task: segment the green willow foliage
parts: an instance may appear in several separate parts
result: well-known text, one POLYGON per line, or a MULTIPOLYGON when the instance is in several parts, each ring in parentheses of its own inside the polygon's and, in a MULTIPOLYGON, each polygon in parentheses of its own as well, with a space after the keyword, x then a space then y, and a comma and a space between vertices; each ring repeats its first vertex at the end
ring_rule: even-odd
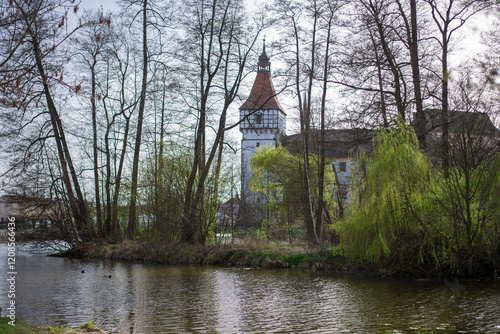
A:
MULTIPOLYGON (((373 151, 369 154, 361 152, 352 157, 357 162, 353 168, 350 190, 351 202, 343 218, 333 223, 332 227, 341 238, 341 245, 350 259, 380 265, 394 270, 435 271, 455 274, 488 275, 500 270, 500 157, 495 151, 495 144, 488 148, 481 162, 477 162, 477 152, 468 153, 461 151, 459 145, 451 146, 452 167, 445 172, 438 166, 433 166, 425 153, 421 151, 413 128, 400 122, 391 127, 379 130, 374 137, 373 151)), ((251 180, 252 191, 264 197, 265 222, 269 233, 281 234, 286 229, 302 229, 304 200, 300 176, 303 172, 299 156, 293 156, 283 147, 262 147, 250 161, 254 175, 251 180)), ((335 180, 332 168, 328 168, 325 196, 329 215, 333 218, 336 207, 335 198, 335 180)), ((313 156, 311 160, 311 170, 317 170, 318 158, 313 156)), ((311 184, 317 189, 317 174, 311 173, 311 184)), ((479 137, 467 139, 469 145, 474 140, 485 140, 479 137)), ((319 201, 315 192, 314 202, 319 201)))
POLYGON ((352 203, 347 216, 344 220, 336 223, 334 227, 340 234, 342 242, 348 249, 350 256, 357 259, 379 262, 382 257, 391 255, 406 256, 408 252, 398 253, 404 245, 401 238, 412 239, 418 234, 418 226, 423 213, 432 208, 432 201, 429 197, 426 189, 430 181, 430 164, 426 156, 418 148, 418 141, 412 128, 400 125, 393 129, 382 129, 376 135, 374 141, 374 149, 372 155, 361 154, 358 158, 357 171, 353 174, 351 191, 352 203))
POLYGON ((420 149, 413 128, 400 123, 393 128, 380 130, 375 136, 373 154, 358 156, 358 170, 353 174, 351 191, 352 203, 344 220, 336 222, 332 227, 341 235, 341 241, 351 259, 370 262, 398 268, 433 268, 446 272, 472 275, 496 272, 500 264, 500 158, 493 153, 479 165, 460 165, 458 160, 454 160, 455 165, 448 170, 448 177, 437 167, 432 167, 428 158, 420 149))
MULTIPOLYGON (((265 216, 263 224, 269 237, 272 234, 282 238, 285 232, 289 239, 298 237, 298 233, 304 228, 303 223, 304 219, 305 205, 303 186, 301 182, 303 170, 302 156, 292 156, 283 146, 274 147, 266 145, 258 149, 256 153, 250 160, 250 167, 253 173, 250 183, 251 191, 263 197, 263 211, 265 216)), ((324 199, 326 214, 331 216, 336 207, 333 196, 335 181, 332 169, 326 169, 325 174, 325 186, 324 199)), ((320 159, 316 156, 311 154, 310 159, 311 171, 317 171, 320 159)), ((310 178, 313 189, 318 189, 318 175, 312 172, 310 178)), ((313 195, 314 206, 318 204, 318 190, 313 195)))
POLYGON ((441 236, 439 248, 434 249, 433 255, 438 264, 449 266, 453 272, 461 272, 473 275, 489 267, 496 271, 500 266, 500 183, 500 159, 496 153, 487 158, 478 166, 464 164, 455 166, 450 169, 447 179, 440 172, 436 176, 437 182, 433 192, 438 208, 439 221, 435 222, 435 230, 441 236))

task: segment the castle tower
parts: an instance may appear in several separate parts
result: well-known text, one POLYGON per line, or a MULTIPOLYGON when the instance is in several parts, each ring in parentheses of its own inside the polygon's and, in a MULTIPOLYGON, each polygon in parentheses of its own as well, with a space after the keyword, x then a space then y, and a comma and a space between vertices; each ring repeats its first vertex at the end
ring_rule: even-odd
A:
POLYGON ((263 45, 263 51, 259 58, 256 78, 249 96, 245 103, 240 108, 240 130, 243 136, 241 146, 242 150, 241 157, 241 195, 243 201, 252 202, 254 198, 249 188, 249 182, 251 175, 249 167, 249 160, 256 152, 260 146, 271 145, 276 146, 279 140, 285 133, 285 127, 286 115, 277 98, 271 77, 270 64, 270 59, 266 54, 264 38, 263 45))

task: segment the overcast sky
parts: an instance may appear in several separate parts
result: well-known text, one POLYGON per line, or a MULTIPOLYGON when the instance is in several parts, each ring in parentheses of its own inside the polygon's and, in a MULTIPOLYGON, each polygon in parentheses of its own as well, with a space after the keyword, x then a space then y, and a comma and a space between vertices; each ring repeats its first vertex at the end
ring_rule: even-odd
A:
POLYGON ((103 7, 104 11, 110 11, 117 8, 116 7, 115 0, 82 0, 81 5, 82 8, 91 9, 98 9, 102 7, 103 7))

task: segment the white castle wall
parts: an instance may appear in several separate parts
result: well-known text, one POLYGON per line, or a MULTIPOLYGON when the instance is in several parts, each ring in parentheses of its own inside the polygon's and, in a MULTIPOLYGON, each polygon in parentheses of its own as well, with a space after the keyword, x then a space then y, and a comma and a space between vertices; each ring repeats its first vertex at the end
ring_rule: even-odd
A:
POLYGON ((258 148, 268 145, 276 146, 280 138, 284 135, 285 129, 285 116, 280 110, 265 110, 256 112, 251 110, 242 110, 240 114, 241 119, 253 112, 247 119, 242 122, 240 126, 240 131, 242 132, 241 153, 241 183, 242 187, 241 191, 242 197, 246 200, 251 200, 253 196, 249 186, 249 182, 252 175, 250 169, 250 158, 256 153, 258 148))

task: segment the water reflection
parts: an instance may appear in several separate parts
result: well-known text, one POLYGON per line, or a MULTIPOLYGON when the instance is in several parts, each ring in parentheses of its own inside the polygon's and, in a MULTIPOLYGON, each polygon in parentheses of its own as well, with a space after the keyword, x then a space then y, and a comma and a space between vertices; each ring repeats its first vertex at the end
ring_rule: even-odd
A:
MULTIPOLYGON (((19 252, 17 256, 18 275, 16 301, 18 317, 29 323, 44 325, 60 325, 76 327, 91 319, 106 330, 117 329, 127 333, 247 333, 251 332, 274 333, 294 333, 371 332, 407 331, 418 328, 438 330, 444 332, 500 332, 500 311, 498 307, 500 288, 494 284, 448 280, 372 280, 344 278, 322 273, 288 270, 254 270, 235 268, 144 265, 124 262, 81 260, 46 257, 42 255, 19 252)), ((6 246, 0 244, 0 271, 6 272, 6 246)), ((6 309, 8 300, 2 291, 0 306, 6 309)), ((6 292, 7 280, 0 280, 0 290, 6 292)))

